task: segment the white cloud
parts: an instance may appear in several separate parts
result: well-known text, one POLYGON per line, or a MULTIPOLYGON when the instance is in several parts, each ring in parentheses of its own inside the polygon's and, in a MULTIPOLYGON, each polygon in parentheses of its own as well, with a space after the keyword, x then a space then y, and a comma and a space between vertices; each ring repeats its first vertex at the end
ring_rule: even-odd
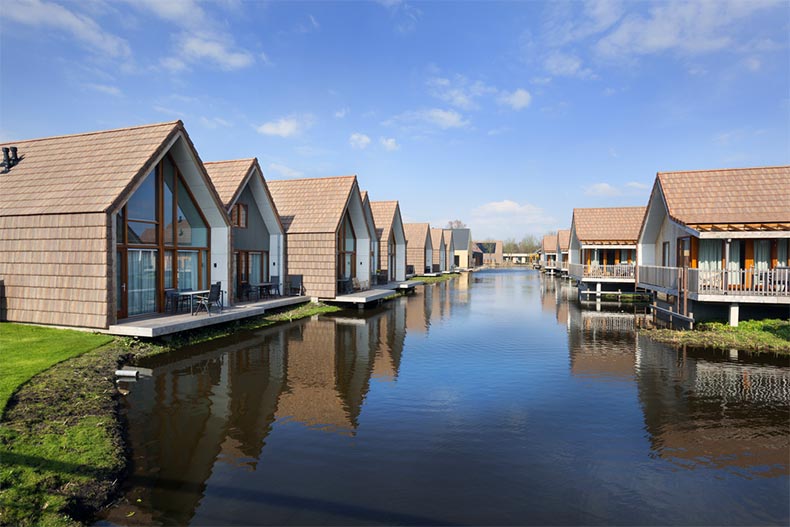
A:
POLYGON ((303 115, 294 115, 285 117, 272 121, 267 122, 256 128, 257 132, 263 135, 277 136, 285 138, 291 137, 299 134, 311 127, 314 122, 314 118, 308 113, 303 115))
POLYGON ((270 163, 268 166, 268 170, 277 174, 282 177, 289 178, 298 178, 303 176, 303 173, 297 170, 282 164, 276 163, 270 163))
POLYGON ((499 98, 500 104, 508 105, 515 110, 520 110, 526 108, 531 103, 531 95, 527 90, 520 88, 510 93, 502 92, 499 98))
POLYGON ((104 31, 96 21, 85 15, 71 10, 58 4, 39 0, 18 0, 12 4, 4 3, 3 17, 7 27, 13 22, 19 24, 29 25, 37 28, 58 30, 69 34, 83 45, 95 53, 117 58, 124 58, 131 55, 131 51, 127 41, 111 33, 104 31))
POLYGON ((390 151, 395 151, 401 148, 400 147, 395 138, 390 138, 380 137, 380 143, 384 148, 385 150, 390 151))
POLYGON ((200 121, 204 126, 208 128, 213 129, 220 127, 231 127, 233 124, 219 117, 208 118, 204 116, 200 116, 200 121))
POLYGON ((477 237, 491 237, 499 239, 506 238, 521 238, 525 233, 542 231, 548 226, 556 223, 554 219, 548 216, 545 210, 540 207, 527 203, 521 204, 512 200, 505 200, 486 203, 477 207, 472 210, 472 223, 477 237))
POLYGON ((369 145, 371 141, 370 137, 364 134, 360 133, 353 133, 349 138, 349 143, 352 148, 357 149, 365 149, 369 145))
POLYGON ((732 28, 756 11, 777 5, 771 2, 749 1, 738 1, 689 2, 676 0, 652 5, 647 14, 629 14, 610 32, 598 41, 595 47, 597 53, 604 57, 613 58, 643 55, 672 51, 687 54, 699 54, 711 52, 735 46, 736 35, 732 28))
POLYGON ((462 75, 457 75, 450 79, 443 77, 432 77, 427 82, 431 95, 453 106, 461 109, 468 110, 477 108, 476 99, 484 95, 489 94, 496 93, 498 89, 487 85, 481 81, 476 81, 472 82, 462 75))
POLYGON ((450 110, 434 108, 432 109, 424 109, 416 111, 410 111, 402 113, 383 123, 384 125, 399 124, 407 126, 412 126, 421 124, 444 130, 454 128, 464 128, 470 123, 464 119, 462 115, 454 110, 450 110))
POLYGON ((156 111, 165 115, 176 117, 182 119, 186 116, 183 112, 159 105, 156 105, 152 107, 156 111))
POLYGON ((105 94, 114 96, 119 97, 123 95, 121 91, 118 87, 109 85, 93 83, 84 84, 85 87, 105 94))
POLYGON ((650 185, 644 183, 631 181, 633 182, 630 182, 626 183, 626 187, 630 189, 639 190, 647 190, 651 188, 650 185))
POLYGON ((762 63, 760 59, 755 57, 749 57, 743 61, 744 66, 749 70, 755 72, 761 70, 762 63))
POLYGON ((622 192, 608 183, 603 182, 601 183, 596 183, 585 188, 584 194, 588 196, 600 196, 611 197, 620 196, 622 192))
POLYGON ((345 117, 349 114, 350 111, 348 107, 343 107, 335 112, 334 115, 335 118, 341 119, 345 117))
POLYGON ((553 51, 544 59, 544 66, 547 71, 553 75, 558 76, 564 76, 584 78, 590 78, 594 77, 592 70, 583 67, 581 59, 577 56, 557 51, 553 51))
POLYGON ((223 70, 231 70, 244 68, 254 63, 254 56, 249 52, 242 50, 233 50, 228 42, 217 36, 190 34, 185 32, 178 37, 176 46, 181 61, 194 64, 203 64, 209 62, 223 70))

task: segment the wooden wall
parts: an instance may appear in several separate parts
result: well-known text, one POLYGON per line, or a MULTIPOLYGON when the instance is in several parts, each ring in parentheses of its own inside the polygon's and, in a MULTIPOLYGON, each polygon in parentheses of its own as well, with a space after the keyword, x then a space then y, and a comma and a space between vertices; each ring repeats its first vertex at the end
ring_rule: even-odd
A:
POLYGON ((336 258, 336 237, 334 233, 314 233, 310 234, 288 234, 286 238, 287 266, 288 275, 299 274, 303 275, 303 282, 307 296, 323 298, 332 298, 336 296, 337 281, 336 258))
POLYGON ((414 273, 419 274, 423 274, 425 271, 425 244, 421 245, 409 243, 407 244, 406 265, 414 265, 414 273))
POLYGON ((110 245, 111 231, 104 213, 74 214, 0 217, 0 277, 5 287, 5 312, 0 315, 0 319, 17 322, 97 328, 106 328, 114 311, 112 288, 110 245))

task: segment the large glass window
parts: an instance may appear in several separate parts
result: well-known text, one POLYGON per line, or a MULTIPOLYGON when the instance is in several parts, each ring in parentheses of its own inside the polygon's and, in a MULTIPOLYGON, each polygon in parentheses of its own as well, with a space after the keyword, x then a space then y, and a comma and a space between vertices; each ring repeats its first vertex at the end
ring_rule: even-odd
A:
POLYGON ((178 245, 183 246, 207 246, 208 230, 200 215, 199 211, 184 185, 178 185, 177 234, 178 245))
POLYGON ((168 158, 163 161, 163 178, 164 182, 163 189, 163 233, 164 243, 168 245, 173 244, 174 218, 173 212, 174 200, 175 184, 176 177, 175 172, 175 168, 168 158))
POLYGON ((180 289, 189 288, 193 290, 197 290, 201 289, 199 279, 199 255, 198 251, 178 251, 178 283, 180 289))
POLYGON ((141 249, 129 249, 127 266, 128 270, 128 312, 130 316, 139 314, 155 312, 157 307, 157 275, 156 271, 157 265, 157 250, 141 249))
POLYGON ((755 250, 754 265, 757 270, 766 270, 770 268, 771 252, 771 240, 755 240, 755 250))
POLYGON ((155 170, 150 173, 128 201, 126 205, 126 210, 127 216, 131 219, 138 220, 157 221, 156 206, 156 177, 155 170))
POLYGON ((337 236, 337 252, 338 256, 337 265, 337 274, 338 278, 347 279, 355 277, 355 270, 356 238, 352 223, 347 211, 341 223, 337 236))
POLYGON ((786 239, 780 239, 777 243, 777 254, 778 266, 786 266, 790 265, 790 240, 786 239))

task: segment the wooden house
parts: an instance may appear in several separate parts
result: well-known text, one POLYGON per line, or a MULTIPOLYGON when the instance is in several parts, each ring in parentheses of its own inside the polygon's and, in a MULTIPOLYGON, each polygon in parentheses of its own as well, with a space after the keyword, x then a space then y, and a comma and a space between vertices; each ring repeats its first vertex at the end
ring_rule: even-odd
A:
POLYGON ((657 173, 638 239, 638 286, 660 294, 681 313, 691 318, 719 318, 728 313, 731 324, 737 325, 740 308, 765 312, 773 310, 786 318, 790 299, 790 166, 657 173))
POLYGON ((380 240, 380 267, 382 272, 386 272, 389 281, 404 281, 406 277, 406 240, 398 201, 371 201, 370 204, 380 240))
POLYGON ((565 229, 563 230, 558 230, 557 235, 557 247, 556 252, 557 262, 556 267, 561 274, 568 274, 569 256, 570 234, 570 229, 565 229))
POLYGON ((445 241, 444 233, 443 229, 435 228, 431 228, 430 231, 431 241, 433 249, 432 264, 432 272, 443 272, 447 269, 446 265, 447 261, 447 247, 445 241))
POLYGON ((407 268, 412 266, 414 275, 421 275, 433 272, 433 250, 432 239, 430 233, 431 229, 429 223, 408 223, 403 225, 407 244, 407 256, 406 260, 407 268))
POLYGON ((601 289, 601 284, 612 284, 619 289, 626 287, 632 288, 635 284, 635 269, 637 260, 636 245, 640 227, 645 211, 645 207, 621 207, 617 208, 574 208, 570 235, 569 254, 570 260, 569 275, 582 283, 595 284, 597 289, 601 289))
POLYGON ((333 177, 268 181, 268 185, 286 234, 286 275, 301 275, 305 294, 311 297, 330 299, 345 291, 349 280, 363 289, 369 288, 371 239, 364 213, 356 176, 333 177))
POLYGON ((496 266, 501 265, 505 262, 504 261, 503 241, 499 240, 498 241, 484 242, 477 242, 482 252, 482 265, 496 266))
POLYGON ((541 269, 550 274, 554 274, 557 269, 557 234, 544 235, 542 242, 541 255, 541 269))
POLYGON ((455 263, 455 237, 452 229, 443 229, 443 237, 444 235, 447 250, 446 269, 448 271, 454 271, 457 269, 457 265, 455 263))
POLYGON ((165 311, 167 288, 207 289, 210 283, 221 282, 223 291, 228 289, 230 276, 230 223, 224 207, 181 121, 7 143, 1 146, 16 149, 17 163, 11 159, 0 175, 0 282, 3 286, 1 318, 8 321, 96 328, 107 328, 119 320, 134 316, 147 316, 165 311))
POLYGON ((370 204, 369 196, 367 191, 361 191, 363 210, 370 235, 371 235, 371 249, 370 256, 371 260, 370 269, 370 285, 377 285, 378 275, 381 269, 380 266, 380 241, 373 214, 370 204))
POLYGON ((456 268, 463 269, 468 269, 473 267, 473 246, 471 230, 466 227, 461 229, 451 229, 453 233, 453 241, 454 247, 453 258, 453 262, 456 268))
POLYGON ((222 201, 231 220, 232 230, 232 295, 236 298, 242 298, 246 288, 275 280, 282 292, 284 276, 280 270, 284 268, 285 234, 277 211, 257 159, 238 160, 203 163, 222 201))

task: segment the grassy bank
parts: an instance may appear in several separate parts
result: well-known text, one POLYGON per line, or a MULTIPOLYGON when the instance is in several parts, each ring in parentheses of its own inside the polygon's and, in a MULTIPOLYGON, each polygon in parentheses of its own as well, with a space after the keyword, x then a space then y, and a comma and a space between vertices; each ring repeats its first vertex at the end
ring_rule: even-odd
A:
POLYGON ((641 333, 656 341, 677 345, 685 345, 693 347, 723 349, 727 350, 732 349, 754 352, 769 352, 790 355, 790 321, 786 320, 772 319, 768 320, 748 321, 740 322, 736 328, 723 323, 715 322, 698 324, 693 331, 679 331, 667 329, 658 329, 642 330, 641 333))
POLYGON ((409 279, 409 281, 418 281, 426 283, 424 284, 429 284, 447 281, 459 275, 455 274, 444 274, 437 276, 428 276, 414 277, 409 279))
POLYGON ((13 343, 13 335, 26 335, 20 353, 6 356, 6 341, 0 341, 3 377, 38 356, 50 355, 51 347, 62 347, 69 356, 58 355, 49 368, 39 361, 38 373, 31 371, 27 381, 18 382, 16 391, 9 383, 8 403, 0 428, 0 525, 39 526, 77 525, 91 520, 91 514, 107 501, 117 487, 127 465, 126 448, 118 410, 118 396, 112 373, 122 364, 132 364, 145 357, 175 350, 182 346, 219 338, 241 330, 253 329, 334 311, 339 308, 317 304, 304 304, 280 312, 191 332, 167 341, 144 342, 127 338, 115 338, 71 331, 3 323, 0 327, 0 335, 13 343), (72 333, 98 340, 70 340, 72 333))

